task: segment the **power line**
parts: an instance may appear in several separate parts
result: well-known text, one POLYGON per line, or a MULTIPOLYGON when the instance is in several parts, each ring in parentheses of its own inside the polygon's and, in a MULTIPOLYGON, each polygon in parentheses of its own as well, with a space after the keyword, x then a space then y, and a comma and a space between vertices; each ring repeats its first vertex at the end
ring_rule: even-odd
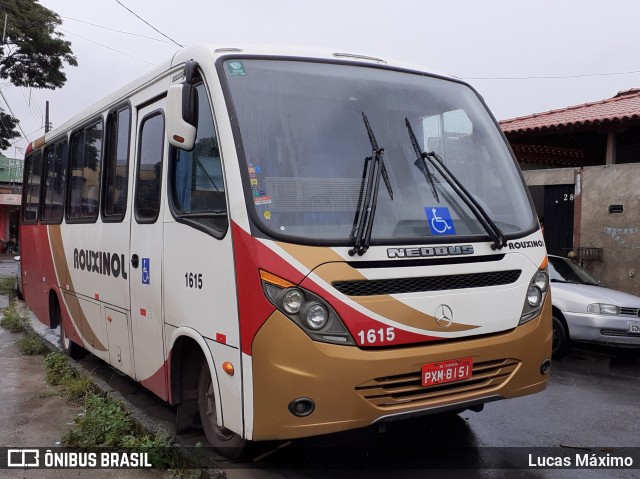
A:
MULTIPOLYGON (((1 95, 3 99, 9 110, 11 114, 14 118, 17 118, 13 111, 12 110, 4 94, 0 88, 0 97, 1 95)), ((21 126, 19 122, 18 123, 17 125, 24 137, 28 139, 27 135, 26 135, 21 126)))
POLYGON ((560 75, 538 76, 512 77, 462 77, 466 80, 526 80, 549 79, 564 79, 579 78, 590 77, 613 76, 621 75, 640 74, 640 69, 635 71, 617 72, 602 72, 581 74, 569 75, 560 75))
POLYGON ((137 60, 148 64, 153 66, 153 63, 147 61, 116 49, 107 45, 105 45, 90 39, 83 36, 69 31, 61 28, 58 29, 62 31, 78 37, 95 44, 114 51, 137 60))
POLYGON ((119 0, 115 0, 116 2, 128 11, 161 35, 168 39, 175 44, 181 47, 185 46, 183 45, 182 45, 177 42, 159 30, 144 19, 127 7, 121 2, 119 0))
POLYGON ((83 20, 70 17, 61 17, 66 20, 71 20, 107 30, 123 34, 135 36, 155 41, 170 44, 174 44, 175 42, 160 39, 140 34, 131 32, 123 31, 104 26, 96 24, 83 20))

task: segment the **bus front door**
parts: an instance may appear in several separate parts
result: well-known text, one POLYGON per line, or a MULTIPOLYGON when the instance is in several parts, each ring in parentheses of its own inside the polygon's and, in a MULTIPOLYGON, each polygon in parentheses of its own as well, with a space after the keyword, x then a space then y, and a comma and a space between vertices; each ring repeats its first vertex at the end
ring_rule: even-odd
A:
POLYGON ((163 242, 162 203, 163 166, 166 153, 165 136, 164 99, 139 109, 137 117, 137 139, 136 164, 131 225, 131 269, 130 286, 133 352, 135 367, 135 378, 147 388, 163 399, 168 400, 165 361, 162 301, 162 281, 163 267, 162 258, 163 242))

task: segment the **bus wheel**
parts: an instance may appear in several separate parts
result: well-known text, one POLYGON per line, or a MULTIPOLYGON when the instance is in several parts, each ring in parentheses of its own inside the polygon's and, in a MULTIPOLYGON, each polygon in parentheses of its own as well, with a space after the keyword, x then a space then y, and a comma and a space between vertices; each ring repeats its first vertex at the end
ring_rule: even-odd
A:
POLYGON ((60 320, 60 341, 63 351, 70 357, 74 359, 78 359, 82 357, 86 354, 86 350, 77 344, 72 341, 69 337, 64 327, 64 323, 60 320))
POLYGON ((245 440, 237 434, 226 428, 217 424, 217 420, 215 400, 212 379, 206 360, 202 366, 199 379, 198 392, 198 402, 200 417, 207 440, 211 446, 224 456, 230 459, 238 459, 244 453, 249 442, 245 440))
POLYGON ((557 359, 563 357, 567 353, 570 346, 570 339, 568 330, 563 320, 560 318, 554 315, 552 319, 553 331, 552 358, 557 359))

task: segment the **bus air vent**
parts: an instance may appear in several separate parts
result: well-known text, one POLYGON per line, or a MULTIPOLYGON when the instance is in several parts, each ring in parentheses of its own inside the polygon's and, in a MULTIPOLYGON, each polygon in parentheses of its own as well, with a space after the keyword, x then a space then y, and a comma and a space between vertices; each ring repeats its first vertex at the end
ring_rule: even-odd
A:
POLYGON ((437 276, 372 280, 338 281, 332 283, 333 287, 343 294, 350 296, 363 296, 382 295, 464 289, 505 285, 515 283, 519 278, 522 272, 521 270, 508 270, 504 271, 477 273, 437 276))

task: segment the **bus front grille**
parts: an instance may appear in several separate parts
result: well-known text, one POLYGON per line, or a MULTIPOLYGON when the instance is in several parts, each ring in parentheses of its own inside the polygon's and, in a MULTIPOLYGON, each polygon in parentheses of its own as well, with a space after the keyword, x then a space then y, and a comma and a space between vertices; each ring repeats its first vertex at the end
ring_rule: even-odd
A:
POLYGON ((498 388, 511 377, 519 365, 519 361, 514 359, 504 359, 493 361, 474 363, 472 376, 468 379, 426 387, 422 386, 421 371, 393 376, 374 379, 356 386, 356 391, 365 399, 378 408, 388 408, 396 406, 428 404, 454 395, 477 394, 498 388))
POLYGON ((504 271, 423 277, 373 280, 338 281, 331 283, 337 290, 348 296, 359 296, 382 295, 463 289, 504 285, 515 283, 519 278, 522 272, 521 270, 508 270, 504 271))

